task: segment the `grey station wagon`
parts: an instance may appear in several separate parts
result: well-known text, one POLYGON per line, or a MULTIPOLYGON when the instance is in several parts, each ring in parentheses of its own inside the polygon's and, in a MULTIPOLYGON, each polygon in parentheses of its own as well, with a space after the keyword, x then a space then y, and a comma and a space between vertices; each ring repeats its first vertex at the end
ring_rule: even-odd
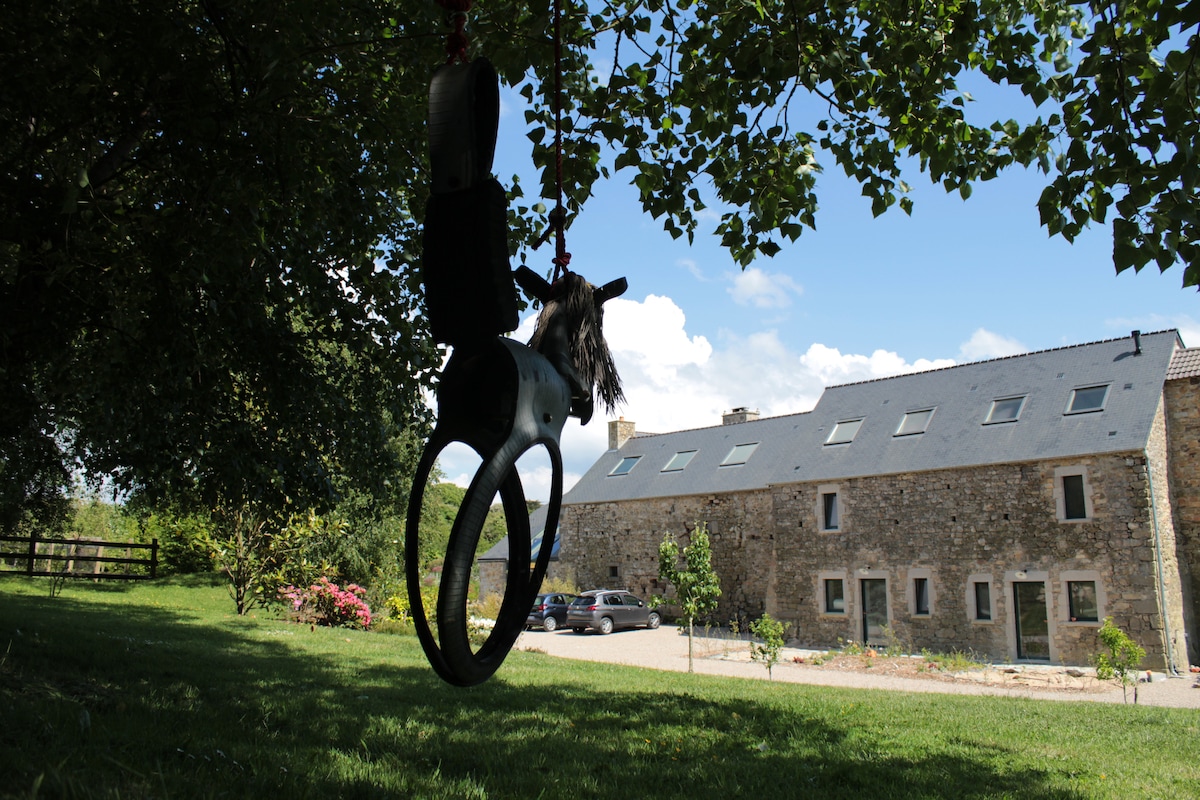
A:
POLYGON ((578 633, 591 629, 605 635, 617 629, 641 627, 652 629, 659 627, 661 620, 660 615, 639 598, 623 590, 593 590, 582 594, 573 601, 568 608, 566 625, 578 633))

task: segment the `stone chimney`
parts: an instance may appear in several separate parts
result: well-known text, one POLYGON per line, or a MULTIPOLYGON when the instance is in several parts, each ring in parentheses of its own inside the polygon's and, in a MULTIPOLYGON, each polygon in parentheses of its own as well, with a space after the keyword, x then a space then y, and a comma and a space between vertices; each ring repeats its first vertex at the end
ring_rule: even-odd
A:
POLYGON ((625 420, 623 416, 616 420, 608 421, 608 450, 619 450, 629 439, 634 437, 636 433, 636 427, 634 422, 625 420))
POLYGON ((759 416, 759 412, 750 410, 746 407, 738 407, 729 412, 723 414, 722 419, 722 425, 728 425, 757 420, 759 416))

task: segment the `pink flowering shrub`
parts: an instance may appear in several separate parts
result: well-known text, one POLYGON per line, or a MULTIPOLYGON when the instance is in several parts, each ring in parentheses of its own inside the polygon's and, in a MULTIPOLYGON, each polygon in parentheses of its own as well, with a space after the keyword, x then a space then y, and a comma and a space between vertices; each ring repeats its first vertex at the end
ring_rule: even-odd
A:
POLYGON ((368 629, 373 617, 365 599, 366 589, 356 584, 349 584, 341 588, 326 577, 322 577, 308 588, 299 588, 290 585, 280 590, 281 596, 290 606, 292 614, 298 621, 335 627, 340 626, 368 629))

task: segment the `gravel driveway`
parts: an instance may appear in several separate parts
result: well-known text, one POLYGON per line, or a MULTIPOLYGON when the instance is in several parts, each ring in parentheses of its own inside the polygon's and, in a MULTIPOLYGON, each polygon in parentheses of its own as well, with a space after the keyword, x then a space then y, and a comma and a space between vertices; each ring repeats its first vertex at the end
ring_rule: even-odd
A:
MULTIPOLYGON (((811 658, 813 651, 785 649, 773 670, 773 680, 853 688, 1024 697, 1058 700, 1079 700, 1123 703, 1121 688, 1105 690, 1072 688, 1083 683, 1071 679, 1063 667, 1032 665, 998 665, 975 680, 952 680, 879 674, 867 670, 819 668, 793 662, 793 657, 811 658), (1017 679, 1031 679, 1050 688, 1039 688, 1017 679)), ((526 631, 519 638, 515 648, 560 657, 683 672, 688 669, 688 636, 676 626, 664 625, 656 630, 626 630, 604 635, 589 633, 526 631)), ((761 663, 749 660, 747 643, 695 636, 693 665, 696 673, 748 679, 767 679, 767 671, 761 663)), ((1195 674, 1175 678, 1157 675, 1152 682, 1139 685, 1139 704, 1200 709, 1200 691, 1195 674)))

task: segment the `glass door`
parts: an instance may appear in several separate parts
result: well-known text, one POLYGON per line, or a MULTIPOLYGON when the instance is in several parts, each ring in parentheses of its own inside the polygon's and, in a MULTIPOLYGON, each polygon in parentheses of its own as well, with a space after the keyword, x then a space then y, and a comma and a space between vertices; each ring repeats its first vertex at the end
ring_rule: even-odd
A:
POLYGON ((862 618, 863 644, 883 644, 885 640, 883 627, 888 624, 888 611, 886 579, 862 579, 860 583, 862 602, 862 618))
POLYGON ((1013 588, 1018 658, 1024 660, 1050 660, 1048 621, 1045 582, 1013 582, 1013 588))

